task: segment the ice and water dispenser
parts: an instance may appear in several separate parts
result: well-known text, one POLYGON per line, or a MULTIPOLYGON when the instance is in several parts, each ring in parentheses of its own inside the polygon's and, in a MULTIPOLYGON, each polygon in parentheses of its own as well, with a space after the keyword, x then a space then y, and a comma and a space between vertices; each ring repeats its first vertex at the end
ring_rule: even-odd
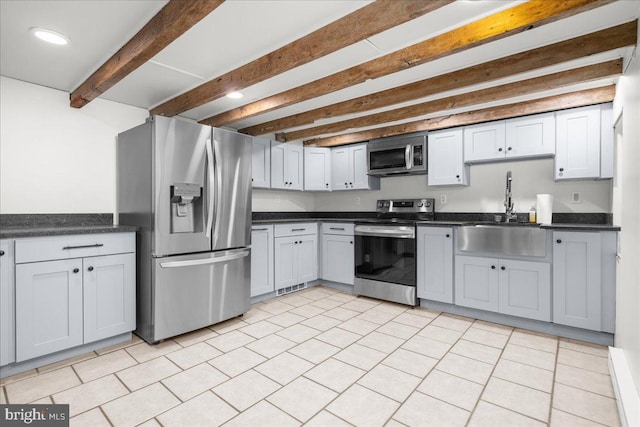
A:
POLYGON ((187 233, 202 232, 204 227, 204 207, 202 194, 204 189, 199 185, 194 183, 179 183, 175 182, 170 188, 171 222, 171 233, 187 233))

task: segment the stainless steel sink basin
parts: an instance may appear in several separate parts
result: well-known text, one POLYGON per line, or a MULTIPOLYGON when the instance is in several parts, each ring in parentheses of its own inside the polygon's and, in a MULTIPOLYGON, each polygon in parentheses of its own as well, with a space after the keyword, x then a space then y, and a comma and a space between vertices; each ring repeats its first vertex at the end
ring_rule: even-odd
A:
POLYGON ((490 226, 511 227, 540 227, 540 224, 536 223, 522 222, 502 222, 480 221, 470 222, 465 225, 474 226, 490 226))
POLYGON ((472 252, 486 252, 501 255, 514 255, 544 257, 546 253, 546 231, 539 228, 538 224, 520 223, 490 223, 491 225, 480 223, 474 225, 462 226, 458 229, 457 244, 458 250, 472 252))

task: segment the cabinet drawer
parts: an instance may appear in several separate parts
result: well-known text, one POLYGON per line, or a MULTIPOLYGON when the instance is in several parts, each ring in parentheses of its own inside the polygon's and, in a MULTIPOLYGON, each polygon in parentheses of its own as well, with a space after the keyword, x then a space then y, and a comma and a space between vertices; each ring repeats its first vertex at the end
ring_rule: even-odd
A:
POLYGON ((298 235, 317 234, 317 223, 291 223, 287 224, 279 224, 275 225, 275 237, 282 237, 298 235))
POLYGON ((44 237, 17 239, 15 243, 15 255, 16 263, 23 263, 52 260, 77 258, 131 252, 135 252, 135 233, 102 233, 100 234, 88 234, 44 237))
POLYGON ((322 233, 325 234, 339 235, 343 235, 354 236, 354 223, 322 223, 321 228, 322 233))

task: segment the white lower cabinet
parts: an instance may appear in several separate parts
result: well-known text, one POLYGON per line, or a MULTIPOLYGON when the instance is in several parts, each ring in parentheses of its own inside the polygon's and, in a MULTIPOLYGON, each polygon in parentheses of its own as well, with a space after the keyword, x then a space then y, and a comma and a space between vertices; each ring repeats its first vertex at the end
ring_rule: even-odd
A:
POLYGON ((420 298, 448 303, 453 303, 453 229, 449 227, 429 227, 417 227, 417 296, 420 298))
POLYGON ((318 236, 316 223, 295 223, 291 224, 279 224, 275 226, 274 252, 275 266, 274 272, 275 280, 274 286, 276 291, 318 279, 318 236))
POLYGON ((14 294, 15 290, 14 265, 14 241, 9 239, 0 240, 0 367, 15 362, 15 301, 14 294))
POLYGON ((553 232, 553 264, 554 302, 553 306, 554 322, 570 326, 594 330, 601 330, 602 264, 601 260, 602 246, 600 233, 574 232, 553 232))
POLYGON ((251 260, 251 287, 250 296, 252 297, 265 294, 274 291, 274 248, 273 225, 261 225, 252 227, 251 260))
POLYGON ((455 301, 457 305, 539 320, 551 321, 551 300, 550 267, 548 263, 465 256, 456 256, 455 295, 455 301))
POLYGON ((16 266, 16 361, 19 362, 83 344, 83 287, 82 259, 63 260, 20 264, 16 266))
POLYGON ((18 263, 15 267, 15 323, 16 362, 19 362, 135 330, 135 300, 136 294, 135 251, 135 233, 124 233, 119 236, 105 235, 81 236, 82 240, 91 239, 97 243, 90 245, 74 245, 78 236, 17 239, 15 249, 16 261, 28 259, 30 262, 18 263), (118 247, 125 253, 117 254, 104 254, 104 247, 118 247), (92 255, 96 256, 74 257, 74 253, 78 255, 92 255), (99 243, 102 238, 108 243, 99 243), (65 258, 51 260, 51 257, 65 258), (57 248, 57 253, 50 249, 57 248))
POLYGON ((322 223, 322 278, 326 280, 353 285, 355 277, 354 256, 354 225, 343 223, 322 223))

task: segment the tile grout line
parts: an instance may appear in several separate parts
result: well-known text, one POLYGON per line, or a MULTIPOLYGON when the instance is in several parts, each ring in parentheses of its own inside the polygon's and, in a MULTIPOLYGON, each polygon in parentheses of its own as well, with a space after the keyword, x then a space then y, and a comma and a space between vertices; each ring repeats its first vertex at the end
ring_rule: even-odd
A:
POLYGON ((554 368, 552 380, 552 386, 550 396, 550 403, 548 413, 548 420, 551 424, 551 419, 554 406, 554 402, 556 382, 557 368, 559 356, 560 344, 559 339, 557 340, 556 353, 554 363, 554 368))

